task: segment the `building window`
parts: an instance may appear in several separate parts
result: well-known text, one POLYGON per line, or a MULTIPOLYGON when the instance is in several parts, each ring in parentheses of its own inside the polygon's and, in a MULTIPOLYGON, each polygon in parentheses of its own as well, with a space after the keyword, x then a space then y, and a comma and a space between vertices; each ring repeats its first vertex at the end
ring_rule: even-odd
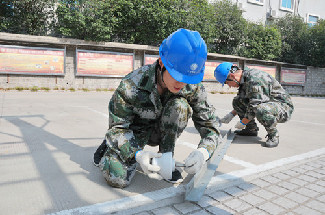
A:
POLYGON ((317 24, 319 17, 320 16, 315 15, 307 14, 307 22, 310 27, 316 24, 317 24))
POLYGON ((249 3, 258 4, 259 5, 263 5, 264 4, 264 0, 248 0, 249 3))
POLYGON ((295 0, 281 0, 281 9, 288 10, 293 10, 293 1, 295 0))

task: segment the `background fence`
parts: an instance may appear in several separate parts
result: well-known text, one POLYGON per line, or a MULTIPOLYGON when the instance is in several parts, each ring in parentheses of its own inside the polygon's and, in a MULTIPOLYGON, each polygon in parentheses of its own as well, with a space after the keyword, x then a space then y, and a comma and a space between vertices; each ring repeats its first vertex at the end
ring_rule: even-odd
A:
MULTIPOLYGON (((0 33, 0 88, 5 89, 19 87, 40 87, 66 89, 72 88, 77 89, 101 89, 108 88, 115 89, 118 85, 122 77, 131 71, 147 64, 153 63, 158 57, 158 47, 142 45, 115 43, 110 42, 102 43, 90 42, 81 40, 16 34, 0 33)), ((301 95, 320 95, 325 96, 325 68, 308 67, 303 65, 289 64, 281 62, 260 60, 227 55, 222 55, 213 53, 209 53, 203 82, 208 91, 219 92, 236 92, 236 89, 231 89, 216 82, 213 76, 213 73, 216 66, 225 61, 233 62, 242 68, 246 67, 259 69, 269 73, 277 79, 290 94, 301 95)))

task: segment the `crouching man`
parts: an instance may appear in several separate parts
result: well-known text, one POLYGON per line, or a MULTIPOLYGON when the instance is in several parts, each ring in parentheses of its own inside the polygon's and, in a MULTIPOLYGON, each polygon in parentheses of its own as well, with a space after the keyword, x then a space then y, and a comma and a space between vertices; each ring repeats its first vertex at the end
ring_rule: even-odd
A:
POLYGON ((289 120, 294 109, 290 96, 282 87, 277 80, 267 73, 256 69, 241 70, 236 66, 228 62, 223 62, 215 70, 214 75, 217 81, 228 86, 238 88, 238 92, 232 103, 233 110, 220 120, 223 123, 228 123, 238 114, 240 120, 235 127, 241 130, 235 130, 236 135, 248 136, 257 136, 258 130, 259 130, 255 121, 255 118, 264 126, 267 132, 267 142, 262 146, 269 147, 276 147, 279 143, 279 133, 276 127, 278 123, 283 123, 289 120))
MULTIPOLYGON (((136 171, 136 166, 140 165, 143 172, 153 179, 163 179, 158 173, 160 167, 151 164, 152 158, 160 157, 162 153, 174 151, 176 141, 186 127, 189 119, 192 117, 193 122, 201 137, 197 150, 193 151, 185 161, 185 171, 194 175, 212 155, 218 144, 219 139, 218 120, 214 113, 214 108, 208 103, 206 92, 201 82, 203 78, 207 56, 207 48, 205 43, 198 32, 185 29, 179 29, 164 40, 159 49, 159 58, 154 64, 141 67, 124 77, 111 99, 109 105, 109 127, 105 139, 94 154, 94 164, 99 165, 106 180, 113 187, 123 188, 129 185, 136 171), (159 152, 146 151, 142 149, 147 145, 159 146, 159 152)), ((177 183, 182 181, 181 173, 176 169, 172 174, 172 178, 168 182, 177 183)))

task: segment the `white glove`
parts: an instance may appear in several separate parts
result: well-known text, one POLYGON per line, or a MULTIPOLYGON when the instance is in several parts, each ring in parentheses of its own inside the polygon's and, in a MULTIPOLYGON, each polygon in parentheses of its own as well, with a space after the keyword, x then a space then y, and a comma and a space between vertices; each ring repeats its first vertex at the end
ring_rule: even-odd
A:
POLYGON ((141 150, 137 152, 136 151, 135 158, 136 160, 140 165, 144 173, 148 175, 149 178, 160 180, 163 179, 161 175, 157 174, 160 169, 160 167, 156 165, 152 165, 151 162, 152 158, 158 158, 162 156, 162 155, 163 154, 154 152, 141 150))
POLYGON ((208 158, 209 160, 209 152, 204 148, 200 148, 196 150, 190 153, 190 154, 185 161, 185 166, 184 170, 188 173, 190 174, 194 174, 198 172, 202 167, 204 163, 208 158))
POLYGON ((227 124, 236 116, 231 113, 233 112, 230 112, 226 115, 221 119, 220 118, 221 123, 227 124))
POLYGON ((240 129, 245 129, 246 128, 246 124, 242 123, 241 119, 240 122, 239 120, 235 126, 235 128, 240 129))

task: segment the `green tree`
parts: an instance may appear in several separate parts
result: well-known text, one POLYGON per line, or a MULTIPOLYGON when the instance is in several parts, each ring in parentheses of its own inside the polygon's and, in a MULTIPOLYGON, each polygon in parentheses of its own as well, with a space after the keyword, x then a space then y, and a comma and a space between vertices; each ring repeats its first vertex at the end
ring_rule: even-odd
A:
POLYGON ((84 40, 101 41, 110 41, 114 29, 118 20, 113 15, 111 8, 111 0, 107 1, 95 0, 81 1, 66 0, 59 2, 56 12, 57 17, 56 30, 56 34, 61 36, 75 38, 84 40))
POLYGON ((310 28, 311 33, 310 40, 312 45, 311 46, 311 55, 309 59, 310 64, 308 65, 325 68, 325 62, 324 58, 325 54, 325 20, 323 19, 322 19, 318 21, 318 23, 310 28))
POLYGON ((14 0, 10 1, 1 1, 0 8, 1 13, 0 16, 0 22, 1 20, 0 29, 1 31, 5 31, 11 33, 15 33, 35 35, 46 35, 50 32, 51 28, 51 23, 53 19, 54 13, 54 0, 14 0))
POLYGON ((115 30, 115 41, 131 43, 151 45, 159 45, 162 41, 165 38, 173 31, 184 26, 184 19, 186 12, 185 10, 187 2, 186 0, 118 0, 114 2, 113 11, 118 20, 118 24, 115 30))
POLYGON ((209 51, 222 54, 237 54, 237 50, 238 46, 242 44, 243 42, 246 29, 246 20, 242 16, 242 11, 239 10, 236 5, 232 4, 229 0, 223 1, 218 1, 212 5, 213 13, 209 22, 211 22, 211 26, 209 26, 210 34, 208 41, 209 43, 209 51))
POLYGON ((284 17, 280 18, 274 23, 279 30, 281 34, 282 45, 282 49, 281 54, 278 60, 281 61, 290 63, 301 64, 308 63, 307 59, 309 59, 310 53, 310 46, 311 44, 309 40, 309 33, 308 26, 301 17, 289 14, 284 17))
POLYGON ((250 58, 254 58, 266 60, 272 60, 278 58, 281 52, 281 35, 279 31, 275 27, 269 26, 264 26, 260 24, 249 23, 248 25, 246 38, 243 46, 240 47, 239 55, 250 58))

